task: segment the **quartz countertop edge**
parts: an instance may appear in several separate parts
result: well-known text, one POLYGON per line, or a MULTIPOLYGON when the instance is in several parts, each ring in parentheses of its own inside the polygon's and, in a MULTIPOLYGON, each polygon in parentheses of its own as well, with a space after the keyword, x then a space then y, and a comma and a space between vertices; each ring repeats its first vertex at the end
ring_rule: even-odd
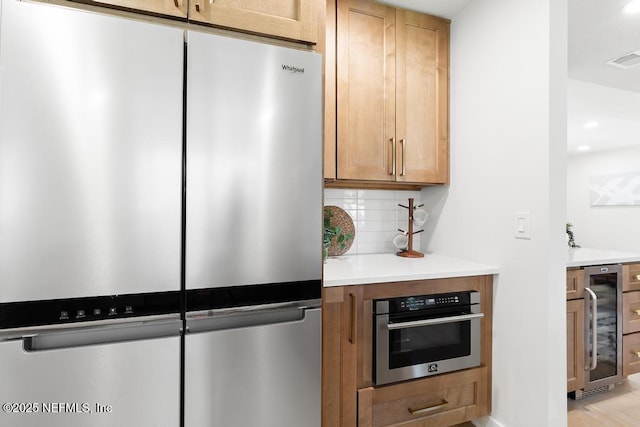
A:
POLYGON ((352 255, 327 258, 324 267, 324 287, 355 285, 418 280, 438 279, 499 274, 499 267, 474 262, 435 253, 426 253, 424 258, 405 258, 392 254, 374 254, 352 255))
POLYGON ((636 253, 625 252, 614 250, 587 248, 568 248, 567 267, 579 267, 597 265, 625 263, 640 262, 640 254, 636 253))

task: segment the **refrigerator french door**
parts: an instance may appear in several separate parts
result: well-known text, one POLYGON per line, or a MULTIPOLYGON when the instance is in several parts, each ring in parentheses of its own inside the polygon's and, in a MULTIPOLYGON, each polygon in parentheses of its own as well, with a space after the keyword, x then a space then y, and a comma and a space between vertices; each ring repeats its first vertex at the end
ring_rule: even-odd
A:
POLYGON ((187 46, 187 173, 186 189, 187 209, 186 253, 185 426, 225 427, 230 426, 311 427, 320 425, 321 347, 320 299, 322 267, 322 165, 321 57, 314 53, 189 31, 187 46))
POLYGON ((0 399, 5 405, 0 413, 0 424, 15 426, 143 426, 178 425, 180 418, 180 304, 181 254, 183 30, 40 3, 0 0, 0 361, 0 399))
POLYGON ((622 265, 604 265, 585 268, 585 388, 576 392, 576 397, 583 397, 585 393, 603 391, 613 388, 614 384, 622 380, 622 265))

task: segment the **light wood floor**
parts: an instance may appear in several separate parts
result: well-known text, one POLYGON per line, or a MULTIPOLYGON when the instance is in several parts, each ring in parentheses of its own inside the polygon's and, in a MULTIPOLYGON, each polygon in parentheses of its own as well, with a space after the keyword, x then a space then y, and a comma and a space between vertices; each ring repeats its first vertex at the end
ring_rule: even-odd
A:
POLYGON ((640 427, 640 374, 634 374, 615 386, 614 390, 575 401, 568 398, 568 427, 640 427))

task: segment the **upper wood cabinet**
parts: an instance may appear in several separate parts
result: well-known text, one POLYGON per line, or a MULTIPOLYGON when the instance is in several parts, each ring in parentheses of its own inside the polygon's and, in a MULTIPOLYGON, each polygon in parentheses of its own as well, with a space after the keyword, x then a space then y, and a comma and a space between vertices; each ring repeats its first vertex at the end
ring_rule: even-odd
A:
POLYGON ((311 0, 189 0, 189 20, 218 26, 287 39, 312 43, 316 43, 317 36, 316 4, 311 0))
POLYGON ((124 8, 134 11, 143 12, 173 18, 177 18, 198 24, 203 24, 265 36, 310 44, 317 43, 317 27, 318 23, 317 12, 318 7, 314 0, 87 0, 70 0, 74 2, 113 7, 120 9, 124 8))
POLYGON ((415 186, 448 182, 449 176, 449 75, 449 22, 443 19, 388 6, 368 0, 328 0, 326 11, 325 89, 325 122, 336 121, 335 133, 325 124, 325 179, 339 183, 388 186, 392 183, 415 186), (335 58, 330 47, 334 36, 332 22, 335 22, 335 58), (335 98, 331 95, 330 90, 335 90, 335 98))
POLYGON ((187 4, 188 0, 93 0, 95 3, 110 6, 114 6, 157 14, 186 19, 187 17, 187 4))

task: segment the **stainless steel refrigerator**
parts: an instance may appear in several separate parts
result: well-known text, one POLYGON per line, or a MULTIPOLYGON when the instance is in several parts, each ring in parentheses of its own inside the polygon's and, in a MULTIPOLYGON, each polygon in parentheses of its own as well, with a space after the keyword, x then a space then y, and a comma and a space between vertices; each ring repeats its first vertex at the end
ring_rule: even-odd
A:
POLYGON ((135 425, 140 426, 307 426, 320 425, 320 372, 321 208, 322 204, 320 59, 317 54, 44 4, 0 0, 0 361, 1 425, 23 426, 135 425))
POLYGON ((180 421, 180 357, 181 199, 183 32, 176 29, 38 3, 2 0, 0 4, 0 400, 0 426, 49 426, 177 425, 180 421))
POLYGON ((185 426, 218 426, 311 427, 320 425, 321 395, 320 391, 321 349, 320 297, 322 268, 321 239, 322 222, 321 59, 317 54, 190 31, 188 35, 187 86, 187 178, 186 255, 185 426))

